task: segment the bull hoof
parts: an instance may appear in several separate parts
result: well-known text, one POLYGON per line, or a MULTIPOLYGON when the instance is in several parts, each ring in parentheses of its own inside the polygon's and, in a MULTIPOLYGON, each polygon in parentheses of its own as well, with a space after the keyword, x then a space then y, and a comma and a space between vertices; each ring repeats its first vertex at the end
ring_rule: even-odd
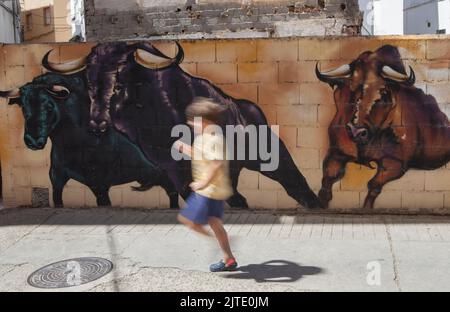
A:
POLYGON ((180 208, 178 202, 175 204, 176 203, 171 203, 170 205, 170 209, 179 209, 180 208))
POLYGON ((306 209, 322 209, 326 208, 318 198, 313 198, 315 199, 310 199, 306 201, 302 204, 306 209))
POLYGON ((100 207, 111 207, 112 205, 110 201, 100 201, 102 202, 97 202, 97 206, 100 207))
POLYGON ((373 210, 373 204, 371 203, 365 203, 363 207, 363 210, 373 210))
POLYGON ((319 193, 318 197, 321 204, 322 208, 327 209, 329 206, 329 202, 331 201, 332 197, 331 193, 323 190, 322 189, 319 193))
POLYGON ((321 199, 319 196, 319 200, 322 208, 324 209, 328 209, 329 207, 329 203, 330 201, 325 199, 321 199))

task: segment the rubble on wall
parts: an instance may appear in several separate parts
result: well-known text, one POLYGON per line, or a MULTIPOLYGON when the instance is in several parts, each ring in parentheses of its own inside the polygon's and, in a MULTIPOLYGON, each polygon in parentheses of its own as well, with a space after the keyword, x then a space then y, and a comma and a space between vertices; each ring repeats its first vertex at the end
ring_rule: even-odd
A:
POLYGON ((151 6, 139 7, 135 2, 124 7, 123 3, 115 5, 113 1, 108 1, 107 6, 104 0, 87 0, 85 5, 86 15, 86 31, 88 40, 104 40, 149 38, 158 37, 169 38, 173 37, 182 38, 241 38, 264 37, 319 36, 354 35, 360 33, 360 27, 362 19, 357 0, 313 0, 293 1, 279 0, 253 1, 249 0, 229 1, 208 0, 168 1, 152 1, 151 6))

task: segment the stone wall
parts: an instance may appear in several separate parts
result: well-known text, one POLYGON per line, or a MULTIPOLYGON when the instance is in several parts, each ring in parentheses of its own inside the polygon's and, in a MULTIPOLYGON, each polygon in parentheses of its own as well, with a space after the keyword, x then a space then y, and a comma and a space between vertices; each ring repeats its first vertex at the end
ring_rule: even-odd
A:
POLYGON ((108 40, 161 37, 194 38, 236 38, 310 36, 320 36, 356 34, 360 31, 361 16, 357 0, 305 0, 301 1, 271 0, 243 0, 227 1, 211 0, 187 1, 183 0, 165 1, 123 1, 87 0, 85 5, 87 39, 91 41, 98 40, 108 40))
MULTIPOLYGON (((214 40, 180 41, 186 55, 180 67, 194 76, 208 79, 230 96, 253 101, 263 110, 270 124, 279 125, 281 138, 287 146, 292 157, 316 194, 320 190, 322 175, 322 163, 329 146, 327 129, 336 111, 331 88, 317 79, 315 75, 315 65, 319 60, 322 68, 329 68, 350 62, 365 50, 373 51, 386 44, 397 46, 406 65, 411 65, 416 74, 416 86, 435 98, 441 110, 450 116, 450 37, 378 37, 369 39, 358 37, 319 39, 315 38, 292 39, 214 40)), ((49 140, 44 150, 34 151, 27 148, 24 143, 24 119, 20 108, 16 105, 8 106, 6 100, 0 98, 0 151, 3 185, 4 206, 8 207, 31 206, 34 189, 34 201, 42 195, 36 188, 49 189, 51 199, 51 185, 48 172, 51 162, 49 156, 51 145, 49 140)), ((375 203, 375 211, 407 211, 450 212, 450 164, 435 170, 410 170, 398 180, 388 183, 375 203)), ((4 45, 0 47, 0 91, 22 86, 44 72, 39 64, 44 54, 53 48, 52 61, 59 62, 70 60, 89 53, 94 43, 79 44, 29 45, 4 45)), ((255 171, 243 170, 239 179, 238 189, 247 199, 251 208, 294 208, 299 206, 279 184, 255 171)), ((377 171, 351 162, 343 179, 334 185, 334 196, 330 206, 332 210, 352 211, 361 207, 367 192, 367 183, 377 171)), ((168 206, 168 198, 159 186, 143 193, 132 192, 128 184, 113 187, 110 191, 113 206, 154 208, 168 206)), ((78 207, 95 206, 95 197, 88 188, 72 180, 64 188, 64 205, 78 207)), ((173 55, 175 50, 173 42, 154 41, 154 45, 168 55, 173 55)))

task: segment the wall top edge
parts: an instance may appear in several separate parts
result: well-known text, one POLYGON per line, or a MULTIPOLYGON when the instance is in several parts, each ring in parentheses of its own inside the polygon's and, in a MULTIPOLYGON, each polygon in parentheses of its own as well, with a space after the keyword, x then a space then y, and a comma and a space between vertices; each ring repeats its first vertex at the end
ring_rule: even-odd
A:
POLYGON ((312 40, 331 41, 338 40, 343 41, 359 39, 362 40, 400 40, 398 41, 407 40, 450 40, 450 35, 388 35, 386 36, 309 36, 287 37, 268 38, 264 37, 252 38, 206 38, 190 39, 173 37, 175 38, 148 38, 126 39, 117 40, 77 42, 59 42, 19 43, 21 44, 13 43, 0 43, 0 47, 7 46, 22 46, 45 45, 77 45, 102 43, 113 42, 138 42, 142 41, 163 42, 171 42, 175 41, 186 42, 213 42, 236 41, 278 41, 307 40, 312 40))

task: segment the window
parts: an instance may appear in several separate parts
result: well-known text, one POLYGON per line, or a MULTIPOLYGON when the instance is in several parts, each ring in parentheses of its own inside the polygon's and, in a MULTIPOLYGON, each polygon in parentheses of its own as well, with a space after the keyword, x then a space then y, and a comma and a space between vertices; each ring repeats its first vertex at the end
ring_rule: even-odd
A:
POLYGON ((446 34, 446 29, 439 29, 435 32, 438 34, 446 34))
POLYGON ((26 16, 26 29, 30 31, 31 29, 32 31, 32 23, 33 25, 32 14, 30 13, 29 12, 26 16))
POLYGON ((43 9, 43 15, 44 21, 44 25, 46 25, 46 26, 51 24, 51 11, 50 7, 47 7, 43 9))

